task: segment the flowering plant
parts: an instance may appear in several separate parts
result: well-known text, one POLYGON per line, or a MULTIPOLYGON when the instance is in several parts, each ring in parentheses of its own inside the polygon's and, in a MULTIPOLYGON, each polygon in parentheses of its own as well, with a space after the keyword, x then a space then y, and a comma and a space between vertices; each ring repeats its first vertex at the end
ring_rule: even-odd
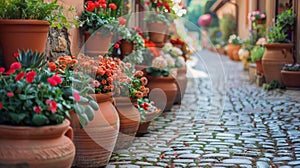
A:
POLYGON ((63 122, 65 118, 69 116, 68 112, 71 108, 70 103, 63 98, 63 93, 59 86, 63 83, 61 77, 45 69, 26 68, 19 62, 15 62, 11 64, 9 71, 8 69, 6 72, 4 68, 0 68, 0 107, 1 114, 0 119, 0 124, 31 126, 38 126, 59 124, 63 122))
POLYGON ((160 111, 154 104, 154 102, 149 100, 150 99, 144 98, 139 98, 136 103, 135 106, 139 111, 140 112, 141 122, 146 122, 150 120, 146 118, 146 114, 152 112, 156 112, 157 115, 158 113, 159 115, 160 111))
MULTIPOLYGON (((68 17, 68 18, 64 15, 63 10, 63 6, 57 4, 57 0, 55 0, 51 2, 46 2, 43 0, 1 0, 0 3, 0 19, 26 19, 45 20, 49 22, 52 27, 62 28, 63 27, 71 27, 76 26, 77 28, 79 24, 77 16, 73 14, 73 18, 68 17)), ((70 12, 75 12, 75 7, 71 7, 67 10, 70 12)))
MULTIPOLYGON (((171 18, 172 20, 172 15, 170 15, 172 11, 172 3, 168 0, 150 0, 145 2, 146 6, 147 8, 148 6, 150 12, 145 19, 146 22, 154 22, 158 21, 163 22, 169 25, 170 23, 171 18)), ((173 16, 175 16, 174 14, 173 16)))
POLYGON ((132 77, 131 75, 130 90, 130 97, 133 98, 143 98, 147 96, 149 92, 149 88, 146 87, 147 83, 148 83, 148 79, 145 77, 143 72, 141 71, 136 71, 134 75, 132 77))
POLYGON ((92 2, 94 1, 88 1, 85 3, 84 10, 82 13, 81 17, 81 21, 83 22, 82 26, 82 30, 87 31, 91 34, 97 30, 101 27, 105 31, 112 31, 117 23, 118 22, 116 19, 120 14, 121 16, 120 9, 120 5, 112 2, 110 1, 106 2, 106 0, 99 0, 99 1, 92 2))
POLYGON ((265 12, 257 11, 251 11, 253 12, 249 12, 248 15, 248 19, 253 22, 257 21, 258 20, 265 20, 266 19, 266 15, 265 12))
POLYGON ((163 49, 166 54, 170 54, 175 61, 175 67, 178 68, 183 67, 185 64, 185 60, 183 56, 183 53, 181 49, 177 47, 175 47, 170 43, 166 43, 164 47, 163 48, 163 49))
POLYGON ((240 37, 234 34, 233 34, 231 35, 230 36, 228 42, 235 45, 240 45, 241 44, 241 40, 240 37))
POLYGON ((164 54, 162 55, 153 59, 151 67, 146 68, 147 75, 148 74, 154 76, 171 76, 169 75, 176 76, 177 74, 177 70, 175 67, 175 59, 169 54, 164 54))
POLYGON ((296 64, 285 64, 282 69, 282 70, 287 71, 300 71, 300 64, 294 63, 296 64))

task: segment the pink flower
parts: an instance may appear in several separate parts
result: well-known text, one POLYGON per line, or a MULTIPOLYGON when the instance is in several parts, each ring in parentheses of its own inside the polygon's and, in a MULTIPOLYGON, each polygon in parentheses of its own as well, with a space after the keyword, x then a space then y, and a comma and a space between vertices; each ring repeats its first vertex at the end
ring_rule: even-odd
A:
POLYGON ((253 16, 249 19, 252 21, 256 20, 255 19, 255 17, 253 16))
POLYGON ((9 97, 13 97, 14 95, 14 93, 12 92, 8 92, 5 94, 9 97))
POLYGON ((14 55, 15 58, 19 57, 19 53, 17 52, 15 52, 14 55))
POLYGON ((49 84, 53 86, 57 86, 58 82, 57 84, 57 81, 52 78, 48 78, 47 80, 49 84))
POLYGON ((265 18, 265 14, 261 14, 260 16, 263 20, 265 18))
POLYGON ((78 102, 80 101, 80 97, 79 93, 75 92, 73 92, 73 96, 75 101, 78 102))
POLYGON ((5 68, 1 67, 0 68, 0 73, 1 73, 5 72, 5 68))
POLYGON ((56 113, 57 107, 57 105, 55 101, 53 100, 48 99, 47 101, 46 99, 46 104, 48 104, 49 105, 48 110, 52 112, 52 113, 56 113))
POLYGON ((10 75, 15 73, 15 70, 14 69, 10 69, 4 74, 10 75))
POLYGON ((118 20, 120 24, 121 25, 125 25, 127 21, 125 21, 127 20, 122 17, 119 17, 118 20))
POLYGON ((22 68, 22 66, 19 62, 15 62, 10 65, 10 69, 17 70, 22 68))
POLYGON ((92 87, 95 88, 99 87, 100 86, 100 82, 96 80, 94 80, 92 84, 92 87))
POLYGON ((59 84, 63 83, 62 82, 62 79, 57 75, 55 75, 51 78, 53 79, 59 84))
POLYGON ((105 4, 101 4, 101 8, 106 9, 107 5, 104 3, 105 4))
POLYGON ((26 80, 28 83, 32 83, 34 80, 35 75, 36 77, 36 72, 34 71, 30 71, 32 72, 28 72, 26 76, 26 80))
POLYGON ((25 75, 25 72, 21 72, 21 73, 17 75, 15 79, 17 80, 15 81, 18 81, 22 79, 25 75))
POLYGON ((40 113, 42 110, 40 106, 37 106, 33 108, 33 109, 36 114, 40 114, 40 113))

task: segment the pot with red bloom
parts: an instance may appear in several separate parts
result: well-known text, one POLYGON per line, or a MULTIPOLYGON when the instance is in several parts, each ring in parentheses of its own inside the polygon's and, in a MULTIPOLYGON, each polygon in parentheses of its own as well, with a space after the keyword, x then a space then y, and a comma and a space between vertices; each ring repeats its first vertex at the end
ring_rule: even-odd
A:
MULTIPOLYGON (((0 82, 1 86, 0 105, 1 114, 0 119, 0 125, 11 125, 9 126, 2 126, 5 135, 0 138, 1 143, 0 150, 2 154, 8 151, 15 151, 10 155, 0 155, 0 162, 5 163, 7 167, 14 167, 18 165, 22 165, 32 167, 71 167, 75 154, 75 148, 72 142, 72 130, 69 126, 69 122, 64 120, 69 116, 69 111, 73 107, 70 101, 64 99, 64 96, 60 86, 63 82, 60 76, 53 73, 42 67, 29 67, 26 61, 26 57, 32 57, 32 53, 19 57, 19 62, 15 62, 11 64, 10 69, 6 70, 0 67, 0 82), (47 157, 39 157, 47 153, 47 157), (17 131, 17 135, 13 134, 17 131)), ((39 63, 31 62, 35 65, 45 65, 42 58, 39 63)), ((34 60, 30 58, 29 60, 34 60)))

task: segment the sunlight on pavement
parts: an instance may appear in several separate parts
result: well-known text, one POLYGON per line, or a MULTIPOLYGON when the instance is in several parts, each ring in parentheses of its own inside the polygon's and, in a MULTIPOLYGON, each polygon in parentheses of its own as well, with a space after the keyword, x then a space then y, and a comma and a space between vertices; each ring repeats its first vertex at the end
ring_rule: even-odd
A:
POLYGON ((208 74, 203 71, 198 70, 194 68, 196 65, 198 61, 198 58, 194 57, 193 56, 192 60, 187 61, 187 65, 186 63, 187 69, 187 77, 190 78, 208 78, 208 74))

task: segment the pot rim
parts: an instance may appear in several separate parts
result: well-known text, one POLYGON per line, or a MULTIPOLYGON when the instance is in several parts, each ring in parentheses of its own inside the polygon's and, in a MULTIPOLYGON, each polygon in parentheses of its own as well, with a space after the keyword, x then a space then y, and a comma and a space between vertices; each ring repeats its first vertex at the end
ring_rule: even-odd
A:
POLYGON ((29 24, 38 25, 45 25, 50 26, 50 23, 48 21, 44 20, 27 19, 3 19, 5 20, 0 20, 0 25, 3 24, 1 25, 5 24, 10 25, 16 24, 21 25, 29 24))
POLYGON ((293 71, 281 70, 281 73, 289 74, 287 73, 292 74, 300 74, 300 71, 293 71))

